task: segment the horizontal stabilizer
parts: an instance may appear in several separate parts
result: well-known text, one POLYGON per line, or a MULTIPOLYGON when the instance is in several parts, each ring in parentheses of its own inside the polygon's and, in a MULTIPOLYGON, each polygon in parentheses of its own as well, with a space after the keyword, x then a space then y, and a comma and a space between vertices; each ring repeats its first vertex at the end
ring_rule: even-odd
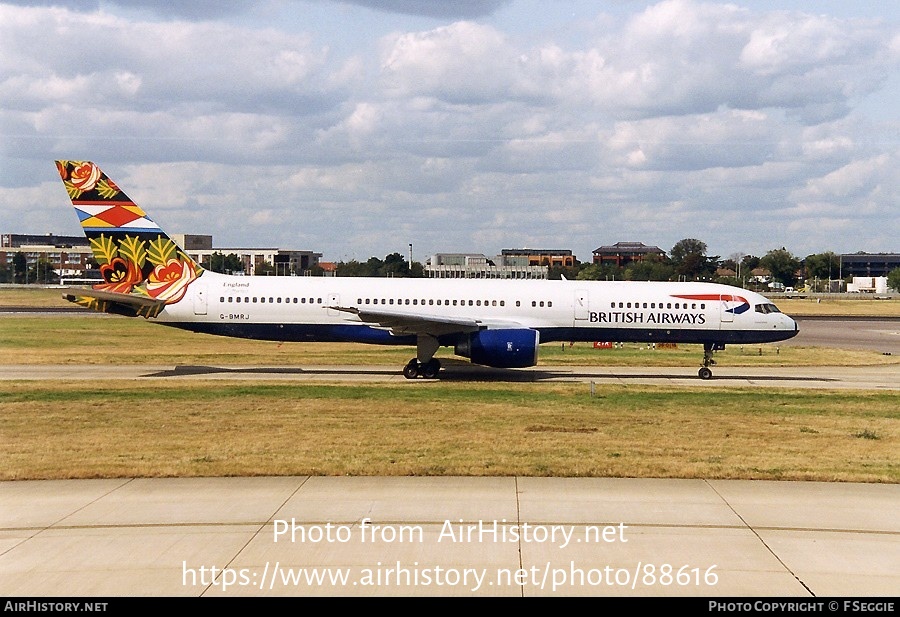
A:
POLYGON ((156 317, 166 304, 165 300, 137 294, 126 294, 86 288, 67 288, 62 295, 63 299, 97 311, 133 316, 156 317))

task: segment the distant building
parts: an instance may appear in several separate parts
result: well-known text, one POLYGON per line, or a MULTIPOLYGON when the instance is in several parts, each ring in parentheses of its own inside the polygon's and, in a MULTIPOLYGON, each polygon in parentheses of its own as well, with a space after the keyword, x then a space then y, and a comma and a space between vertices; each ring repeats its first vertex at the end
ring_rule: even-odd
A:
POLYGON ((318 265, 322 254, 309 251, 302 251, 273 248, 213 248, 212 236, 204 235, 172 234, 172 239, 193 259, 199 263, 206 262, 212 259, 211 267, 215 267, 215 256, 237 255, 243 264, 243 274, 252 275, 266 264, 273 266, 276 275, 301 275, 312 268, 318 265))
POLYGON ((62 279, 84 279, 96 282, 100 280, 96 271, 91 271, 93 264, 93 254, 85 236, 61 236, 53 234, 38 235, 24 234, 1 234, 0 239, 0 266, 12 267, 16 253, 24 253, 27 268, 32 269, 43 259, 62 279))
MULTIPOLYGON (((45 259, 61 278, 70 282, 102 282, 97 271, 91 269, 95 264, 91 248, 85 236, 60 236, 53 234, 39 235, 17 234, 1 234, 0 239, 0 266, 11 266, 16 253, 23 252, 29 268, 35 266, 41 258, 45 259)), ((256 270, 266 264, 273 265, 275 275, 300 275, 317 265, 323 254, 310 251, 299 251, 274 248, 213 248, 212 235, 173 234, 171 238, 193 259, 199 263, 206 261, 209 256, 236 254, 242 261, 244 274, 254 274, 256 270)))
POLYGON ((892 269, 900 268, 900 254, 894 253, 881 253, 877 254, 861 253, 854 254, 844 254, 840 256, 840 271, 843 278, 850 276, 869 277, 876 277, 887 276, 892 269))
POLYGON ((64 247, 89 247, 88 241, 84 235, 76 236, 61 236, 51 233, 42 235, 38 234, 4 234, 0 235, 0 248, 16 248, 24 246, 51 246, 63 248, 64 247))
POLYGON ((431 256, 424 266, 425 276, 429 278, 474 278, 497 279, 546 279, 548 275, 548 267, 538 265, 496 265, 483 254, 445 253, 439 253, 431 256))
POLYGON ((575 264, 575 259, 571 250, 557 249, 534 249, 525 248, 521 249, 502 249, 498 265, 509 266, 538 266, 561 267, 573 267, 575 264))
POLYGON ((661 258, 665 258, 666 252, 656 246, 647 246, 640 242, 619 242, 613 245, 599 247, 593 251, 593 263, 601 265, 613 265, 617 267, 623 267, 635 262, 641 262, 651 256, 655 256, 661 258))
POLYGON ((772 276, 771 271, 765 268, 758 267, 751 271, 751 276, 749 280, 750 282, 759 283, 768 283, 772 280, 772 276))
POLYGON ((325 262, 319 261, 318 266, 322 269, 324 276, 336 276, 337 269, 338 265, 336 262, 325 262))

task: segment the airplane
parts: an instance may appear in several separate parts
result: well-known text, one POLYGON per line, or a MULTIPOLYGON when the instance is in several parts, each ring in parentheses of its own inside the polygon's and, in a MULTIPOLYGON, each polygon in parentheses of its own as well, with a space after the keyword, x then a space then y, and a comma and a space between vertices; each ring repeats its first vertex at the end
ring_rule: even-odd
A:
POLYGON ((455 354, 479 365, 500 368, 522 368, 537 365, 540 343, 599 341, 702 344, 704 352, 699 378, 712 378, 713 352, 731 344, 769 343, 788 339, 798 334, 798 324, 759 293, 731 286, 701 282, 643 282, 621 281, 373 278, 369 277, 275 277, 227 275, 205 270, 181 248, 92 161, 59 160, 55 163, 105 281, 86 288, 68 288, 63 298, 96 311, 145 319, 194 332, 233 337, 284 342, 349 342, 416 347, 416 355, 401 370, 406 379, 436 379, 442 366, 434 356, 441 347, 452 347, 455 354))

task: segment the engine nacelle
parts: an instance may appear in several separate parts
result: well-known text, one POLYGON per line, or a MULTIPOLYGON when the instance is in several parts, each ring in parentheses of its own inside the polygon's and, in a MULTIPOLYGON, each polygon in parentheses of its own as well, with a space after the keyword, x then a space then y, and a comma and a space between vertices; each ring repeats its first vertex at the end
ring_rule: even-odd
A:
POLYGON ((498 368, 520 368, 534 366, 537 362, 539 343, 539 331, 530 329, 486 329, 469 335, 467 339, 455 345, 455 354, 471 359, 472 363, 498 368))

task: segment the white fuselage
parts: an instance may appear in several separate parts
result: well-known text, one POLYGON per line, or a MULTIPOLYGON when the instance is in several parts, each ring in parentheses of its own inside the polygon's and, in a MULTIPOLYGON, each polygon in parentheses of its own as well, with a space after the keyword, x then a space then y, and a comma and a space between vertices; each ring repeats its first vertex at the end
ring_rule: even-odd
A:
MULTIPOLYGON (((272 340, 341 341, 410 344, 410 338, 390 333, 389 328, 361 320, 352 310, 407 315, 411 318, 475 320, 482 329, 525 328, 540 331, 540 341, 666 341, 707 343, 770 342, 793 337, 798 330, 794 320, 778 311, 770 301, 755 292, 719 284, 697 283, 455 279, 228 276, 205 271, 179 303, 167 306, 157 319, 161 322, 193 330, 225 335, 272 340)), ((450 337, 441 344, 454 344, 450 337)))

